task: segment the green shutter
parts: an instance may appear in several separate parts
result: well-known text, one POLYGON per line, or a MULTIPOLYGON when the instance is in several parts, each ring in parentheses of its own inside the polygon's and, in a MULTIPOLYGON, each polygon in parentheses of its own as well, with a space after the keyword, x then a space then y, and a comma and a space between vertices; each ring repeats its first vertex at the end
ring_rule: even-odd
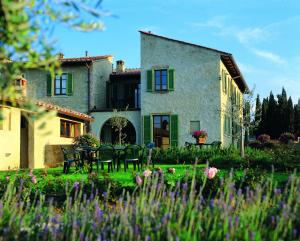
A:
POLYGON ((152 85, 153 87, 152 81, 153 83, 153 74, 152 70, 148 70, 147 73, 147 90, 148 92, 152 92, 153 88, 152 85))
POLYGON ((175 74, 174 69, 169 69, 168 72, 168 90, 173 91, 174 91, 174 84, 175 74))
POLYGON ((68 73, 67 76, 68 76, 67 81, 67 95, 73 95, 73 77, 71 73, 68 73))
POLYGON ((178 146, 178 115, 171 115, 171 126, 170 130, 171 142, 171 147, 175 147, 178 146))
POLYGON ((52 94, 52 81, 51 74, 47 74, 47 96, 51 96, 52 94))
POLYGON ((143 134, 144 144, 146 145, 150 143, 151 141, 151 120, 150 116, 143 116, 143 127, 144 129, 143 134))

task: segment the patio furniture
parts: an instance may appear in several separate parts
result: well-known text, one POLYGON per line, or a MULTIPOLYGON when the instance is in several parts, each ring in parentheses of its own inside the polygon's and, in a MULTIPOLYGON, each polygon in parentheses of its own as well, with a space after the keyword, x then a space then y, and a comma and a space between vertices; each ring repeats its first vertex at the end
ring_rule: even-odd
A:
POLYGON ((104 163, 107 163, 108 165, 108 172, 113 171, 113 165, 115 153, 114 152, 114 147, 110 145, 101 145, 95 152, 95 157, 93 157, 90 164, 91 168, 90 169, 90 173, 92 170, 92 166, 95 161, 97 168, 97 173, 99 170, 99 164, 101 164, 101 169, 104 170, 104 163))
POLYGON ((114 169, 115 167, 115 163, 117 166, 117 171, 119 171, 121 163, 121 159, 124 158, 124 151, 126 147, 127 146, 122 146, 116 145, 118 146, 114 146, 114 152, 115 150, 114 157, 114 169))
POLYGON ((134 170, 136 170, 136 166, 137 166, 139 171, 140 169, 140 163, 141 147, 138 145, 128 145, 124 150, 124 169, 125 173, 127 168, 128 168, 128 163, 133 163, 134 167, 134 170))
POLYGON ((80 159, 79 154, 76 150, 72 149, 67 149, 63 147, 61 147, 62 153, 63 153, 64 161, 63 173, 68 173, 71 165, 74 163, 76 168, 77 170, 79 166, 79 163, 80 159))

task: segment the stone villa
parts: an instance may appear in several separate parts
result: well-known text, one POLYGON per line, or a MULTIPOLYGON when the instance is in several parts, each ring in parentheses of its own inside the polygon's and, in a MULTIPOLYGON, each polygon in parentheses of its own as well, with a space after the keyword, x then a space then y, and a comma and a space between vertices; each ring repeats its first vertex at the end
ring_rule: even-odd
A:
POLYGON ((113 109, 117 109, 121 115, 128 119, 129 123, 125 131, 127 135, 126 141, 131 143, 146 144, 153 141, 158 146, 164 148, 171 146, 182 146, 187 142, 195 142, 191 135, 194 130, 205 129, 209 134, 207 142, 221 141, 223 146, 236 145, 241 144, 242 138, 236 134, 242 127, 242 108, 243 94, 249 89, 232 55, 222 51, 157 35, 150 32, 140 31, 141 39, 141 64, 139 69, 126 69, 124 61, 117 61, 116 67, 113 69, 113 57, 109 55, 105 56, 88 56, 77 58, 64 58, 63 54, 59 56, 62 66, 63 73, 52 79, 46 72, 39 70, 30 70, 24 74, 28 82, 28 96, 45 102, 67 107, 92 116, 94 120, 87 128, 103 142, 115 142, 116 136, 109 123, 109 119, 114 115, 113 109))

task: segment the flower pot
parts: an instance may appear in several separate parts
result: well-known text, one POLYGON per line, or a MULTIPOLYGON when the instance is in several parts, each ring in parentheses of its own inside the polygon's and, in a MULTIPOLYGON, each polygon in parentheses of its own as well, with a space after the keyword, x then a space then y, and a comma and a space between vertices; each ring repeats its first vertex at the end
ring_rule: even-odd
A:
POLYGON ((198 144, 204 144, 206 142, 206 138, 204 137, 199 137, 198 140, 198 144))

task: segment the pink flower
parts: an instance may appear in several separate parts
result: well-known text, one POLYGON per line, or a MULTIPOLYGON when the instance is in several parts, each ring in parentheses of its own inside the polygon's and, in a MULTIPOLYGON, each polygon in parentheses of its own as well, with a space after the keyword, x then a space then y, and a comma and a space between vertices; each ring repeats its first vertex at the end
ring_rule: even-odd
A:
POLYGON ((194 131, 192 135, 194 138, 199 138, 200 137, 204 138, 208 137, 208 133, 204 130, 196 130, 198 131, 194 131))
POLYGON ((10 177, 8 176, 6 176, 6 180, 9 181, 10 177))
POLYGON ((144 177, 148 177, 151 176, 152 172, 153 171, 151 171, 147 169, 147 171, 146 169, 143 173, 144 177))
POLYGON ((204 172, 205 176, 209 179, 213 179, 219 170, 217 168, 213 167, 209 168, 205 168, 204 172))
POLYGON ((33 175, 31 179, 34 184, 38 183, 37 182, 36 176, 33 175))
POLYGON ((29 176, 32 177, 33 177, 33 171, 34 170, 30 169, 29 176))
POLYGON ((143 182, 143 181, 140 176, 137 175, 136 178, 136 182, 138 186, 141 186, 143 182))
POLYGON ((176 170, 174 169, 176 168, 169 168, 168 171, 168 173, 170 173, 174 174, 176 170))

